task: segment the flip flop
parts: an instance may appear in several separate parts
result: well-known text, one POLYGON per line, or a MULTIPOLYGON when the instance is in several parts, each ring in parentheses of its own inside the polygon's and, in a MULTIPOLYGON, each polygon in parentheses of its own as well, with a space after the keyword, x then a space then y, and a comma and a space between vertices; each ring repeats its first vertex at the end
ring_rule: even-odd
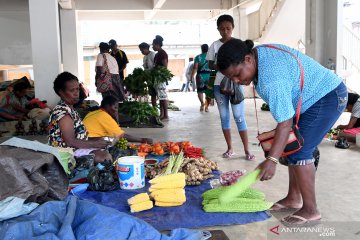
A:
POLYGON ((236 155, 234 152, 230 152, 228 151, 222 154, 223 159, 224 158, 230 158, 236 155))
POLYGON ((256 155, 250 154, 246 154, 245 159, 251 161, 256 159, 255 156, 256 155))
POLYGON ((277 203, 274 203, 272 207, 268 210, 271 211, 288 211, 297 210, 301 208, 294 208, 288 207, 282 204, 275 202, 277 203))
POLYGON ((201 112, 204 111, 204 105, 201 105, 200 110, 201 112))
POLYGON ((312 226, 320 223, 321 217, 322 216, 320 216, 316 218, 311 218, 307 219, 301 216, 293 214, 294 215, 290 215, 281 219, 281 223, 288 227, 295 227, 308 226, 312 226), (300 222, 296 222, 292 223, 285 219, 287 218, 294 218, 300 220, 300 222))

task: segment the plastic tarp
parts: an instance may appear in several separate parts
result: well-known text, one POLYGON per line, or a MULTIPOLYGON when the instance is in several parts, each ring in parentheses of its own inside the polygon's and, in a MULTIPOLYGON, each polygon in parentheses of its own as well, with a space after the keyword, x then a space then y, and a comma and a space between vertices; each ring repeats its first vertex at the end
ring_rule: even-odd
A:
POLYGON ((0 174, 1 178, 0 185, 0 202, 8 197, 18 197, 27 201, 41 203, 51 200, 62 200, 69 194, 67 193, 68 181, 67 176, 57 159, 52 154, 40 152, 18 147, 4 146, 0 146, 0 174))
MULTIPOLYGON (((201 194, 205 191, 211 188, 208 180, 198 186, 188 186, 185 188, 187 201, 182 206, 174 207, 159 207, 155 206, 151 209, 146 211, 135 213, 131 213, 127 203, 127 199, 141 192, 146 192, 149 186, 148 180, 146 181, 146 185, 143 189, 131 190, 117 190, 109 192, 96 192, 86 191, 82 193, 75 193, 79 198, 88 200, 92 202, 101 204, 135 216, 146 221, 159 231, 165 230, 169 230, 177 228, 196 228, 219 225, 224 225, 243 224, 260 221, 263 221, 269 218, 270 216, 266 211, 262 212, 248 213, 207 213, 202 210, 202 198, 201 194)), ((219 176, 219 172, 215 172, 215 176, 219 176)))
POLYGON ((28 214, 29 213, 36 208, 39 204, 35 203, 24 203, 26 199, 23 199, 15 197, 9 197, 4 200, 0 202, 0 221, 20 216, 24 214, 28 214))
POLYGON ((50 201, 38 207, 34 211, 27 215, 5 221, 0 223, 0 239, 6 240, 15 239, 53 240, 57 239, 76 240, 96 240, 100 239, 113 240, 120 240, 124 239, 135 240, 202 240, 202 232, 193 230, 183 229, 178 229, 174 230, 168 235, 162 235, 150 225, 143 221, 125 213, 120 212, 114 209, 86 201, 80 200, 72 196, 70 196, 63 201, 50 201))

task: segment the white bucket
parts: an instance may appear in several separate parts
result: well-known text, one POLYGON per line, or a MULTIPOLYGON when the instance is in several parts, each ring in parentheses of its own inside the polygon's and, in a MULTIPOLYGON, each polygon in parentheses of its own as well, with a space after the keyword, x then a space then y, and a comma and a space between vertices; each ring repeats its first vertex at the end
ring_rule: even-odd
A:
POLYGON ((134 189, 143 188, 145 185, 145 175, 144 162, 144 158, 137 156, 125 156, 127 157, 122 157, 117 160, 117 170, 119 178, 120 186, 121 189, 134 189))

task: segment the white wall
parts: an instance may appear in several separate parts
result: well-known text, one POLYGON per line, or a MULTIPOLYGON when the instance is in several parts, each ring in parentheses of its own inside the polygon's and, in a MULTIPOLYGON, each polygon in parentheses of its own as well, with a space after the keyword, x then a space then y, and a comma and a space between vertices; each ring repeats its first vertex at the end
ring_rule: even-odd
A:
POLYGON ((8 64, 21 65, 32 64, 31 42, 30 31, 29 14, 28 9, 28 1, 17 0, 13 0, 9 1, 1 0, 0 5, 0 64, 8 64))
POLYGON ((276 15, 270 20, 271 22, 268 29, 263 33, 263 37, 259 40, 261 44, 262 43, 278 43, 287 45, 296 49, 298 48, 298 41, 304 37, 305 33, 305 0, 285 0, 280 10, 276 12, 276 15))

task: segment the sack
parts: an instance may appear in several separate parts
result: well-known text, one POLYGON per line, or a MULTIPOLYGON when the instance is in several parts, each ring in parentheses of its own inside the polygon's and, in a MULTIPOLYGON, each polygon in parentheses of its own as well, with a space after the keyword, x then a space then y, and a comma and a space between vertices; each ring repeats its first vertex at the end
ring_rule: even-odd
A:
POLYGON ((220 85, 220 93, 221 93, 225 95, 231 96, 235 94, 235 90, 233 81, 230 81, 232 80, 226 77, 224 77, 221 82, 220 85))
POLYGON ((104 73, 99 75, 98 76, 95 80, 95 84, 98 92, 103 93, 109 91, 112 87, 112 78, 108 68, 107 61, 105 54, 103 54, 104 62, 103 66, 104 70, 104 73))
MULTIPOLYGON (((290 131, 289 137, 287 143, 287 144, 282 154, 282 156, 287 156, 296 152, 301 149, 304 143, 304 140, 300 133, 298 128, 294 125, 290 131)), ((262 147, 265 154, 265 156, 267 156, 272 146, 272 144, 274 140, 275 132, 275 128, 274 130, 267 132, 262 133, 257 136, 261 146, 262 147)))
POLYGON ((241 90, 240 91, 240 86, 241 85, 233 83, 235 84, 233 84, 234 88, 234 95, 230 96, 230 100, 231 104, 236 105, 236 104, 240 104, 244 99, 244 96, 241 90))

